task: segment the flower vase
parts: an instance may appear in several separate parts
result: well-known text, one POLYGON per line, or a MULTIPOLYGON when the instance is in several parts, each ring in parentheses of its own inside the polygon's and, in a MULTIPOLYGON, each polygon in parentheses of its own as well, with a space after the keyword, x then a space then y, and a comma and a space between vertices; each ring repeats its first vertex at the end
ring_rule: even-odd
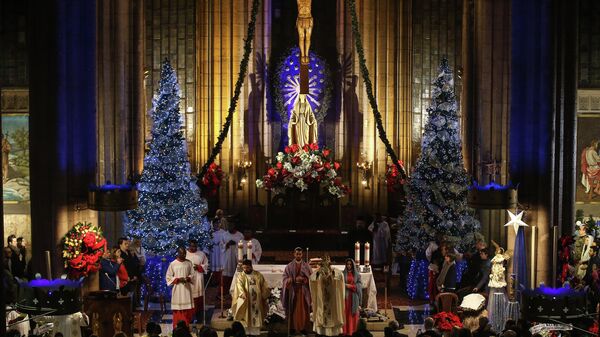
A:
POLYGON ((91 292, 97 291, 100 290, 99 287, 99 273, 97 272, 90 272, 86 278, 84 280, 82 286, 82 296, 84 297, 91 292))

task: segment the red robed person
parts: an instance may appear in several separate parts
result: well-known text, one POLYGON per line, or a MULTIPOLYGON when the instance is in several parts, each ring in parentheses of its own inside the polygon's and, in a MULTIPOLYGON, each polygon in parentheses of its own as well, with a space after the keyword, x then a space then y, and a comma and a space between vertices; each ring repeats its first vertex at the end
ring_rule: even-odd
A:
POLYGON ((303 253, 302 248, 298 247, 294 249, 294 260, 286 266, 283 277, 283 305, 286 311, 286 314, 291 321, 289 324, 291 329, 290 333, 299 332, 306 335, 307 331, 310 326, 310 315, 311 299, 309 285, 309 278, 311 274, 311 267, 302 259, 303 253))

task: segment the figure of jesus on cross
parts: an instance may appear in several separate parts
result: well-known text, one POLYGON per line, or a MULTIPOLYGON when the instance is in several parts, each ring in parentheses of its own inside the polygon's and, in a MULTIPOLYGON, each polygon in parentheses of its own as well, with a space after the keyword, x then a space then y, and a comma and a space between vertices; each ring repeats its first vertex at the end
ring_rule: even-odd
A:
POLYGON ((309 64, 309 52, 312 28, 313 26, 313 19, 311 13, 311 0, 297 0, 298 11, 298 15, 296 25, 298 31, 299 39, 299 45, 301 57, 301 64, 309 64))

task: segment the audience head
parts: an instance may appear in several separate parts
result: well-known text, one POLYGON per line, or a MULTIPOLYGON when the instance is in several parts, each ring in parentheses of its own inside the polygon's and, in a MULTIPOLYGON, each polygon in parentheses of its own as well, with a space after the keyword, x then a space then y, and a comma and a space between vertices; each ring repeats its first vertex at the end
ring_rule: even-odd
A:
POLYGON ((427 332, 427 330, 432 330, 434 328, 435 324, 435 320, 431 317, 427 317, 424 321, 424 328, 427 332))
POLYGON ((183 320, 179 320, 176 325, 176 328, 186 328, 187 330, 187 325, 185 321, 183 320))
POLYGON ((120 249, 124 251, 128 250, 130 243, 129 239, 126 237, 122 237, 118 239, 118 245, 120 249))
POLYGON ((234 337, 235 335, 235 334, 232 328, 226 328, 224 331, 223 336, 226 337, 234 337))
POLYGON ((233 331, 234 335, 236 335, 239 333, 243 333, 245 336, 245 330, 241 322, 237 321, 234 321, 232 324, 231 328, 233 331))
POLYGON ((361 318, 362 319, 359 319, 357 326, 357 330, 367 330, 367 323, 365 319, 361 318))
POLYGON ((150 337, 159 336, 162 332, 160 325, 154 322, 151 321, 147 323, 146 327, 146 331, 149 336, 150 337))
MULTIPOLYGON (((118 332, 114 334, 113 337, 127 337, 127 335, 123 332, 118 332)), ((55 336, 56 337, 56 333, 55 336)))
MULTIPOLYGON (((56 332, 54 335, 54 337, 64 337, 62 333, 60 332, 56 332)), ((20 334, 19 335, 20 337, 20 334)))
POLYGON ((388 326, 384 328, 384 337, 393 337, 393 334, 394 330, 388 326))
MULTIPOLYGON (((21 337, 21 332, 15 329, 12 329, 6 332, 6 337, 21 337)), ((54 335, 57 336, 58 336, 58 333, 54 335)), ((58 337, 62 337, 62 333, 61 335, 58 337)))
POLYGON ((453 336, 460 337, 471 337, 472 335, 471 331, 469 329, 462 327, 464 328, 459 328, 455 327, 454 329, 453 327, 453 336))
POLYGON ((301 261, 303 256, 303 249, 300 247, 296 247, 294 250, 294 259, 297 261, 301 261))
POLYGON ((513 330, 508 330, 504 331, 501 335, 501 337, 517 337, 517 333, 513 330))
POLYGON ((111 256, 112 260, 120 264, 123 263, 123 259, 121 256, 121 249, 117 247, 115 248, 113 248, 111 256))
POLYGON ((4 263, 7 267, 8 266, 8 262, 12 256, 12 250, 8 247, 4 247, 3 249, 4 263))
POLYGON ((8 246, 16 246, 17 242, 16 244, 16 236, 12 234, 8 236, 7 241, 8 246))
POLYGON ((400 327, 399 323, 395 320, 390 320, 388 323, 388 327, 392 329, 394 331, 398 330, 400 327))
POLYGON ((481 251, 481 250, 486 248, 487 246, 487 245, 483 239, 478 239, 475 244, 476 249, 477 251, 481 251))
POLYGON ((242 263, 242 270, 247 274, 248 274, 252 273, 253 269, 252 265, 252 261, 248 259, 245 259, 242 263))
POLYGON ((486 328, 488 326, 489 322, 488 318, 484 316, 481 316, 478 321, 479 329, 482 330, 486 328))
POLYGON ((509 330, 516 326, 516 321, 511 319, 507 320, 506 319, 504 330, 509 330))
POLYGON ((223 218, 224 212, 222 209, 217 209, 215 213, 215 217, 219 219, 223 218))
POLYGON ((17 240, 17 246, 20 248, 26 248, 26 242, 24 238, 22 237, 18 237, 17 240))
POLYGON ((446 253, 445 257, 444 257, 447 262, 450 263, 454 262, 456 259, 456 255, 451 253, 447 254, 446 253))
POLYGON ((487 260, 489 257, 489 250, 486 248, 479 250, 480 256, 480 258, 483 260, 487 260))

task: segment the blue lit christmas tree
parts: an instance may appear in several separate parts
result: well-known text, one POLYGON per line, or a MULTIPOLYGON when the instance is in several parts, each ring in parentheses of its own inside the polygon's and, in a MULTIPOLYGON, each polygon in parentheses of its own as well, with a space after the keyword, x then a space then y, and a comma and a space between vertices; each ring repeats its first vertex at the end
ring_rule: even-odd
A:
POLYGON ((179 110, 180 99, 179 88, 175 72, 169 62, 165 60, 162 65, 158 93, 154 96, 151 114, 153 121, 151 146, 144 159, 144 166, 141 177, 137 185, 139 192, 139 208, 127 212, 127 233, 131 236, 139 236, 142 240, 143 247, 148 251, 157 255, 174 255, 177 247, 192 238, 196 239, 201 249, 209 248, 211 240, 210 226, 205 216, 207 209, 207 203, 200 195, 200 191, 190 170, 186 142, 183 136, 181 116, 179 110))
POLYGON ((439 233, 458 247, 465 247, 472 243, 480 226, 478 221, 473 217, 473 211, 467 206, 467 196, 469 179, 463 165, 459 118, 457 112, 458 107, 455 96, 453 76, 447 60, 443 58, 439 70, 439 75, 433 83, 431 104, 428 110, 428 119, 423 135, 421 152, 408 184, 408 199, 406 212, 403 221, 405 227, 398 232, 396 249, 400 251, 422 251, 439 233))

